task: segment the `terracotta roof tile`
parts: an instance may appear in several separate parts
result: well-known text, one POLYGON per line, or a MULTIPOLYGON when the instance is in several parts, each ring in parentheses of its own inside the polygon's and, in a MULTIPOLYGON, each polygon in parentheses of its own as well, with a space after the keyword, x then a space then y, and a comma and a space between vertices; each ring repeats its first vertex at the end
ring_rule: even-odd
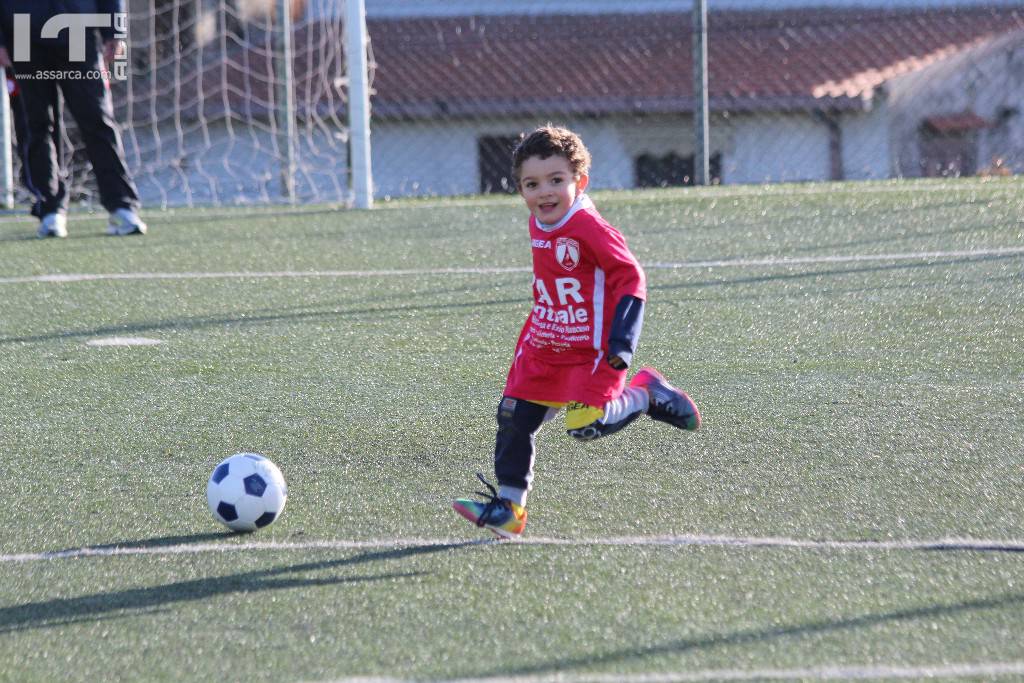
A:
MULTIPOLYGON (((486 16, 471 17, 373 20, 367 25, 376 61, 374 112, 379 116, 411 116, 535 113, 570 111, 581 113, 683 111, 693 109, 691 22, 690 13, 667 14, 486 16)), ((1012 30, 1024 30, 1024 4, 1015 7, 926 10, 836 9, 710 12, 709 19, 709 88, 713 109, 759 109, 857 106, 881 84, 899 74, 920 69, 961 50, 1012 30)))

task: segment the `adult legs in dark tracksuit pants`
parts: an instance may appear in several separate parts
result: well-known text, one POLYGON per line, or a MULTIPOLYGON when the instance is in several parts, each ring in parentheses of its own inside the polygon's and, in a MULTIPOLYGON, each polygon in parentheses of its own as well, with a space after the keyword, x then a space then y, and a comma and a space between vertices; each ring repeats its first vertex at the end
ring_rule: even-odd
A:
POLYGON ((102 79, 73 76, 79 73, 85 76, 100 72, 102 61, 98 47, 91 38, 87 43, 87 63, 73 63, 62 57, 59 50, 44 52, 37 48, 29 65, 16 65, 18 73, 60 72, 65 76, 58 79, 21 79, 19 84, 28 121, 28 150, 30 178, 38 197, 42 215, 67 209, 68 198, 60 150, 55 143, 55 133, 61 131, 62 101, 75 120, 97 179, 102 204, 110 213, 119 208, 137 210, 139 206, 137 191, 126 169, 123 146, 113 112, 113 105, 107 84, 102 79))
POLYGON ((111 213, 124 208, 136 213, 139 207, 138 192, 126 168, 123 145, 114 115, 110 92, 105 80, 88 77, 102 70, 102 59, 97 42, 91 36, 87 41, 87 62, 69 62, 60 49, 43 50, 37 47, 33 50, 31 63, 14 65, 18 74, 61 74, 58 78, 21 78, 19 84, 27 121, 27 143, 28 179, 37 201, 36 213, 41 217, 54 213, 66 213, 68 205, 65 165, 59 140, 62 123, 62 110, 65 106, 75 120, 97 179, 101 204, 111 213))

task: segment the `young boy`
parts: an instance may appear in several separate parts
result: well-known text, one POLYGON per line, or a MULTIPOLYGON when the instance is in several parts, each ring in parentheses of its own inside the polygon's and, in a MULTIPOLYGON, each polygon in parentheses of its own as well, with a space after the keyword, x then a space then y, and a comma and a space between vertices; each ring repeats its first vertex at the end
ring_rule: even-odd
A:
POLYGON ((520 193, 530 211, 529 229, 532 247, 534 307, 521 331, 497 415, 495 470, 499 486, 497 490, 478 474, 491 493, 479 493, 488 501, 456 500, 452 507, 465 518, 503 538, 517 538, 526 526, 526 496, 532 485, 536 432, 564 406, 567 434, 583 442, 617 432, 642 414, 691 432, 700 426, 700 415, 694 402, 652 368, 641 368, 626 387, 626 375, 638 343, 646 296, 646 276, 620 233, 600 216, 585 192, 589 179, 590 154, 578 136, 569 130, 548 125, 534 131, 520 142, 513 154, 513 172, 520 193))

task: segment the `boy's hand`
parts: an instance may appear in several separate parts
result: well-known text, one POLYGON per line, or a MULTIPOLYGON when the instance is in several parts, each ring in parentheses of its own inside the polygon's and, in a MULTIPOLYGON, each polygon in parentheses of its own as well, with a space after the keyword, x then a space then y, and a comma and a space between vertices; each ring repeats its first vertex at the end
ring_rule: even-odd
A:
POLYGON ((622 359, 618 356, 609 354, 606 360, 614 369, 619 370, 625 370, 628 368, 628 364, 622 359))

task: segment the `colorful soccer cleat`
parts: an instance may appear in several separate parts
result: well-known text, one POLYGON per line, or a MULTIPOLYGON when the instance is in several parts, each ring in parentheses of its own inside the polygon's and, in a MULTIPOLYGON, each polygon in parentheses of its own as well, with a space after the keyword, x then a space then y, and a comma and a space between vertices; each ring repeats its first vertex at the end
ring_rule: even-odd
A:
POLYGON ((480 527, 488 529, 500 537, 506 539, 517 538, 524 530, 527 517, 527 513, 525 507, 509 500, 499 497, 495 488, 478 472, 478 477, 491 492, 476 492, 481 496, 488 499, 485 503, 467 499, 457 499, 452 506, 457 513, 480 527))
POLYGON ((696 405, 685 392, 672 386, 657 370, 645 366, 630 381, 630 387, 640 387, 646 390, 649 396, 648 414, 652 419, 670 424, 684 430, 695 431, 700 427, 701 419, 699 411, 696 405))

